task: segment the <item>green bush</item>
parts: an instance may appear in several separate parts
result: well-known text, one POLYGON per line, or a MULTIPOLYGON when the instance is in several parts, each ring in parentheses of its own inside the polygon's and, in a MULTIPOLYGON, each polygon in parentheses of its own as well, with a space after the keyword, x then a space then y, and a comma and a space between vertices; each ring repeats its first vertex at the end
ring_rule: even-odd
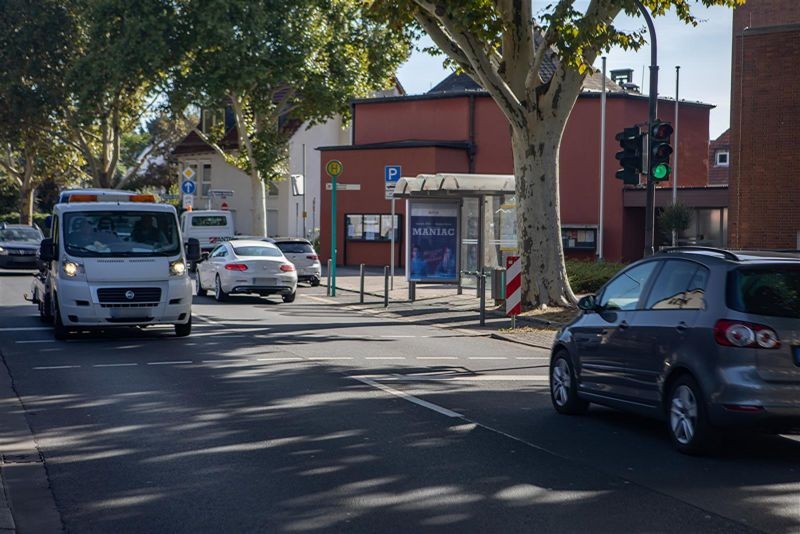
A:
MULTIPOLYGON (((0 214, 0 223, 19 224, 19 213, 15 212, 0 214)), ((43 232, 47 233, 45 227, 44 221, 48 214, 40 213, 34 213, 33 218, 34 224, 38 225, 43 232)))
POLYGON ((599 288, 625 266, 624 264, 605 262, 584 261, 576 260, 566 260, 566 267, 570 284, 574 293, 578 294, 598 292, 599 288))

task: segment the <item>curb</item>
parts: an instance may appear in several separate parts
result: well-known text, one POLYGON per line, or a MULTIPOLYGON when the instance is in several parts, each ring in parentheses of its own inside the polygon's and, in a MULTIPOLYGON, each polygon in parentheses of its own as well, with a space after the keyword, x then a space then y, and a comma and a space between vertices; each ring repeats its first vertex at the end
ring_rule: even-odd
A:
POLYGON ((509 342, 542 349, 546 349, 548 350, 552 348, 552 345, 547 345, 534 343, 517 339, 511 336, 506 335, 497 333, 491 333, 490 336, 491 338, 505 341, 509 342))

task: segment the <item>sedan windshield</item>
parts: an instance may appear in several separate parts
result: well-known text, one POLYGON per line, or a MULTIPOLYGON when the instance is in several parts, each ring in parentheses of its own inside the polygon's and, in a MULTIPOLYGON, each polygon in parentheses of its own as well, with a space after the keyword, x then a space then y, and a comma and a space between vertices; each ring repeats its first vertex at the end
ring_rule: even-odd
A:
POLYGON ((274 247, 260 246, 254 245, 256 246, 239 246, 234 248, 234 253, 238 256, 282 257, 281 251, 274 247))
POLYGON ((63 221, 65 248, 70 255, 81 257, 130 256, 173 256, 180 253, 181 247, 176 218, 174 214, 167 212, 153 212, 133 211, 91 211, 66 213, 63 221))
POLYGON ((42 235, 37 229, 28 227, 18 227, 16 228, 8 228, 0 230, 0 242, 12 242, 35 243, 39 243, 42 239, 42 235))

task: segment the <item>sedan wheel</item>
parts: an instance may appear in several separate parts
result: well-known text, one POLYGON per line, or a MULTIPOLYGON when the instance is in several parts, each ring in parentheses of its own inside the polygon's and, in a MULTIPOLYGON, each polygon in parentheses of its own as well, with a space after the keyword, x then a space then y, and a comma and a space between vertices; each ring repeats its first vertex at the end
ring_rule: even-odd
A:
POLYGON ((227 300, 228 294, 222 289, 221 282, 219 276, 215 277, 215 299, 220 302, 227 300))
POLYGON ((550 383, 551 399, 554 407, 559 413, 573 415, 583 414, 588 410, 589 402, 579 398, 577 392, 577 383, 569 356, 566 351, 560 350, 553 358, 551 362, 550 377, 550 383))
POLYGON ((675 448, 681 452, 689 454, 695 454, 705 452, 712 446, 713 429, 708 421, 702 392, 693 377, 686 375, 679 378, 670 390, 668 422, 670 435, 675 448))

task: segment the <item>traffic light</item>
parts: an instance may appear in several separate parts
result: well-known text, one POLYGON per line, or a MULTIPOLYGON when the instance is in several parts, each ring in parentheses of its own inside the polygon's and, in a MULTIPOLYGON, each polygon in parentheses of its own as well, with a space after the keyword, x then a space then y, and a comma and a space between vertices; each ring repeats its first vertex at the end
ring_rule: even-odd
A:
POLYGON ((638 185, 643 166, 642 158, 643 152, 643 136, 638 127, 630 127, 617 134, 615 138, 619 143, 622 150, 616 153, 616 158, 620 163, 621 169, 616 172, 616 178, 623 180, 624 184, 634 185, 638 185))
POLYGON ((673 149, 670 145, 670 137, 674 130, 670 123, 657 120, 650 126, 649 147, 649 175, 652 180, 657 181, 663 181, 668 180, 671 173, 671 169, 669 162, 673 149))

